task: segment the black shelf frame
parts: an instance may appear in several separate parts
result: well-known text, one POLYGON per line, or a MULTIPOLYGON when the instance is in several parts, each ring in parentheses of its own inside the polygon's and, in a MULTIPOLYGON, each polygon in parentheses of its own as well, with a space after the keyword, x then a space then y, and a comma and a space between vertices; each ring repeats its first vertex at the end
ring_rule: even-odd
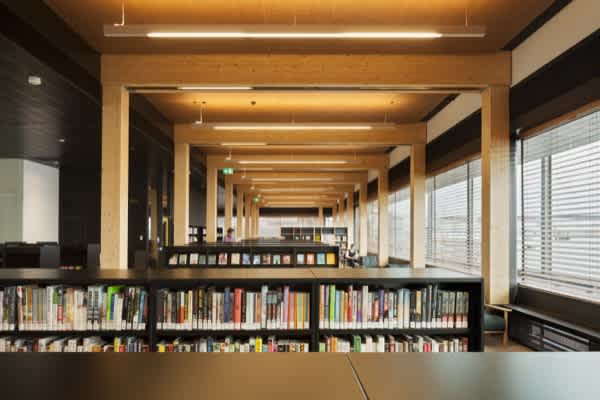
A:
POLYGON ((483 279, 437 268, 417 270, 396 268, 392 269, 343 269, 297 268, 241 269, 180 269, 152 271, 124 270, 70 271, 39 269, 0 270, 0 286, 35 284, 44 285, 56 284, 79 285, 117 284, 143 286, 149 291, 149 313, 145 330, 63 331, 1 331, 0 336, 36 337, 43 336, 137 336, 146 338, 152 352, 156 350, 156 345, 160 340, 178 337, 190 338, 230 336, 244 338, 252 336, 276 336, 280 338, 307 338, 310 342, 310 351, 318 351, 320 339, 328 335, 344 336, 361 335, 398 335, 402 334, 440 336, 465 336, 469 338, 469 351, 483 351, 483 279), (310 328, 294 330, 277 329, 247 330, 156 330, 156 299, 158 289, 185 289, 203 286, 213 286, 221 289, 225 287, 257 288, 266 283, 271 289, 283 285, 311 292, 310 313, 310 328), (469 291, 469 328, 393 329, 378 328, 344 329, 319 329, 319 297, 321 284, 334 284, 342 290, 351 284, 355 287, 366 285, 376 288, 420 288, 430 284, 437 284, 442 289, 469 291))

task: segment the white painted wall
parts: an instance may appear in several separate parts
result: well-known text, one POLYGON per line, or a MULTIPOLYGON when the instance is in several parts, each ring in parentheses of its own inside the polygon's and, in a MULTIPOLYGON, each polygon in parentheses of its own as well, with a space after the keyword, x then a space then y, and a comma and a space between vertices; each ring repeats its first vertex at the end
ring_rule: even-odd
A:
POLYGON ((8 241, 22 241, 22 212, 23 178, 23 160, 15 159, 0 159, 0 243, 8 241))
POLYGON ((59 231, 59 169, 34 162, 20 159, 0 159, 0 242, 11 241, 24 241, 28 242, 45 241, 58 241, 59 231))
POLYGON ((23 241, 29 242, 46 241, 54 241, 58 242, 59 228, 59 169, 54 167, 49 166, 26 160, 24 160, 23 177, 23 241))
MULTIPOLYGON (((512 52, 512 86, 516 85, 554 59, 600 28, 600 0, 574 0, 516 48, 512 52)), ((465 93, 460 95, 427 123, 428 137, 428 143, 467 117, 481 108, 481 95, 465 93)), ((399 147, 390 153, 390 168, 408 157, 409 153, 399 147)))

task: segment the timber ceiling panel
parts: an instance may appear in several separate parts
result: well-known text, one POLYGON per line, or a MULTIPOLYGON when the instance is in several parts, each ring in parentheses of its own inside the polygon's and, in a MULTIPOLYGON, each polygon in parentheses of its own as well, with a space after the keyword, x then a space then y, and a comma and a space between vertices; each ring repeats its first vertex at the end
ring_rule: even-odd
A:
POLYGON ((384 121, 398 123, 418 122, 447 96, 446 94, 415 94, 384 92, 344 92, 310 91, 306 92, 250 91, 241 92, 203 93, 154 93, 145 95, 167 118, 176 123, 190 123, 199 119, 201 102, 206 102, 202 107, 205 122, 349 122, 380 123, 384 121))
POLYGON ((117 23, 121 21, 121 0, 46 0, 47 4, 101 53, 155 53, 160 52, 187 53, 250 53, 254 52, 331 53, 341 52, 362 53, 433 53, 437 52, 448 53, 482 52, 499 50, 551 4, 553 0, 373 0, 367 2, 354 0, 204 0, 200 1, 182 0, 125 0, 126 22, 130 24, 290 24, 296 24, 435 25, 459 25, 465 23, 465 8, 471 25, 486 25, 488 33, 485 39, 454 39, 401 41, 377 40, 334 41, 326 40, 303 41, 283 40, 248 41, 240 40, 157 40, 142 38, 103 38, 103 25, 117 23))

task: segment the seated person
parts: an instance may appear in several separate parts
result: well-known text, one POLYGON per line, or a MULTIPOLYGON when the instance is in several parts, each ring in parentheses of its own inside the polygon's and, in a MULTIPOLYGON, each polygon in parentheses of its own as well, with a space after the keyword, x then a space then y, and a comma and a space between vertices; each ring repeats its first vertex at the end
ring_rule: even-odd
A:
POLYGON ((227 233, 223 240, 225 242, 235 242, 234 229, 232 228, 228 228, 227 233))
POLYGON ((346 253, 344 258, 345 258, 346 265, 353 267, 354 267, 358 266, 359 260, 359 253, 354 244, 351 244, 346 253))

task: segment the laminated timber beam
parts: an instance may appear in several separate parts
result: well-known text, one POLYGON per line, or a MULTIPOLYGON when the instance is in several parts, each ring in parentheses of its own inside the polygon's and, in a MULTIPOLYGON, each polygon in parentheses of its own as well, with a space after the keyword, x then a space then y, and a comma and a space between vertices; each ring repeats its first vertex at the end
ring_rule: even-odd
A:
POLYGON ((350 55, 328 54, 154 54, 104 54, 101 58, 101 84, 134 87, 164 87, 186 85, 213 85, 290 86, 368 86, 379 85, 429 89, 453 87, 458 88, 482 88, 492 85, 511 85, 511 52, 492 52, 494 53, 455 55, 433 54, 354 54, 350 55))
POLYGON ((398 124, 392 127, 374 127, 369 130, 362 131, 336 130, 329 130, 325 133, 321 131, 296 131, 282 130, 256 131, 248 132, 236 130, 216 130, 209 128, 200 128, 190 124, 175 124, 174 131, 174 143, 185 143, 196 146, 209 145, 219 145, 229 143, 262 144, 273 145, 354 145, 389 146, 420 144, 425 144, 427 140, 426 123, 412 123, 410 124, 398 124))
POLYGON ((312 185, 316 184, 327 185, 335 185, 344 184, 342 185, 367 183, 368 177, 368 172, 341 172, 337 171, 327 172, 264 172, 248 171, 244 173, 237 172, 230 176, 233 184, 257 185, 272 184, 301 184, 312 185))
POLYGON ((381 154, 371 155, 334 155, 330 154, 326 155, 269 155, 243 154, 233 153, 228 161, 224 155, 207 155, 207 166, 213 168, 233 168, 237 170, 248 168, 266 167, 278 169, 291 168, 305 170, 362 170, 387 168, 388 164, 388 158, 381 154))

